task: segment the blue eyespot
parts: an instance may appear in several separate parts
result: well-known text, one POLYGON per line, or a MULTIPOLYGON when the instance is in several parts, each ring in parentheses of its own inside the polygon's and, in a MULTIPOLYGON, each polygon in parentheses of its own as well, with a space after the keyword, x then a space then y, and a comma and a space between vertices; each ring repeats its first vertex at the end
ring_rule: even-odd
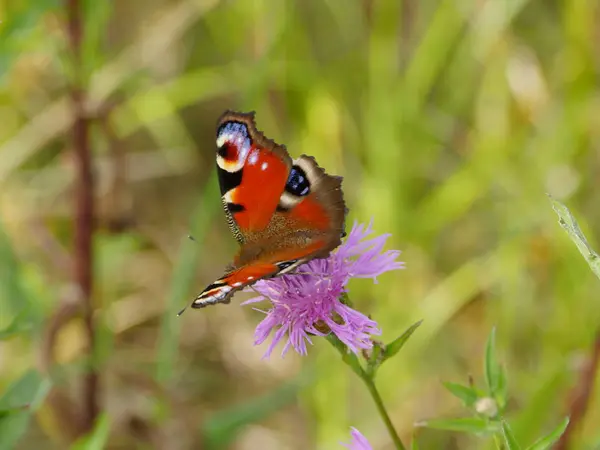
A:
POLYGON ((310 184, 307 178, 305 172, 301 168, 297 166, 293 166, 290 172, 286 185, 286 191, 294 195, 299 196, 307 196, 310 192, 310 184))

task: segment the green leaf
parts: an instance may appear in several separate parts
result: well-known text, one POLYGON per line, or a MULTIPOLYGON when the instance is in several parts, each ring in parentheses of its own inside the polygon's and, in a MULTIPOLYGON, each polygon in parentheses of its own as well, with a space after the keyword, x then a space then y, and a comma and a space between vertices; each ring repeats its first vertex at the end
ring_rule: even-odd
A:
POLYGON ((411 336, 422 323, 424 320, 420 320, 412 325, 400 336, 390 343, 386 345, 383 355, 383 357, 380 364, 392 357, 396 355, 402 348, 411 336))
POLYGON ((500 364, 498 367, 499 370, 498 375, 498 383, 496 389, 495 399, 499 407, 500 411, 503 411, 505 406, 506 406, 508 393, 507 390, 507 381, 506 372, 500 364))
POLYGON ((344 363, 346 363, 356 374, 362 378, 366 375, 363 369, 357 356, 352 352, 348 348, 343 342, 339 340, 335 334, 331 333, 325 338, 338 350, 340 354, 344 363))
POLYGON ((235 439, 240 431, 247 425, 263 419, 278 410, 294 401, 300 388, 303 383, 297 382, 286 384, 279 388, 272 391, 265 395, 249 401, 243 404, 213 415, 204 425, 202 431, 206 450, 224 449, 228 448, 235 439))
POLYGON ((2 316, 9 317, 14 314, 18 314, 24 310, 30 310, 29 301, 22 282, 21 269, 21 265, 14 251, 10 237, 5 231, 2 223, 0 220, 0 297, 2 300, 2 316))
POLYGON ((455 383, 447 382, 442 383, 446 389, 450 391, 453 395, 457 397, 468 407, 472 407, 478 399, 479 395, 477 391, 473 388, 465 386, 455 383))
POLYGON ((415 435, 413 438, 411 442, 410 450, 419 450, 419 445, 415 435))
POLYGON ((93 430, 87 435, 80 438, 72 445, 71 450, 101 450, 105 448, 110 432, 110 422, 107 414, 103 412, 97 419, 93 430))
POLYGON ((490 396, 496 398, 502 406, 505 404, 506 386, 506 377, 502 368, 497 361, 496 356, 495 334, 496 332, 495 328, 493 328, 486 345, 485 356, 485 365, 484 369, 487 388, 490 396))
POLYGON ((526 449, 529 450, 543 450, 550 449, 553 444, 558 441, 563 434, 567 428, 569 424, 569 418, 567 417, 550 433, 544 437, 540 439, 526 449))
POLYGON ((499 427, 497 423, 491 422, 483 418, 474 417, 472 418, 438 419, 434 419, 415 423, 415 427, 422 427, 450 431, 456 431, 472 433, 491 433, 499 431, 499 427))
POLYGON ((515 438, 511 429, 509 425, 506 421, 502 421, 502 430, 505 443, 508 450, 520 450, 521 448, 515 438))
POLYGON ((586 261, 594 274, 600 279, 600 256, 589 244, 584 234, 581 230, 577 221, 570 211, 565 205, 558 201, 548 194, 552 207, 558 216, 561 227, 566 231, 570 238, 575 244, 586 261))
POLYGON ((23 434, 26 432, 30 417, 30 413, 26 411, 22 411, 9 414, 3 414, 0 418, 0 448, 1 450, 14 448, 23 434))
POLYGON ((50 387, 50 381, 43 379, 36 371, 28 371, 19 379, 11 384, 0 399, 0 447, 1 450, 14 448, 21 437, 26 431, 30 419, 31 413, 37 409, 45 397, 50 387))

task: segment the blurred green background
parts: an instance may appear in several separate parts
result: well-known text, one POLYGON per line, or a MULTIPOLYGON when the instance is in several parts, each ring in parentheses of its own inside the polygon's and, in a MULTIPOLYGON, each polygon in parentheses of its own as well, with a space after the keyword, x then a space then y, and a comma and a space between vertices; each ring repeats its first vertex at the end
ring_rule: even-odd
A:
MULTIPOLYGON (((175 316, 203 287, 220 275, 237 247, 222 213, 214 167, 214 125, 223 109, 256 110, 258 126, 295 156, 308 152, 330 173, 342 175, 350 222, 373 220, 376 232, 393 234, 388 247, 400 249, 408 270, 383 275, 375 286, 367 279, 351 283, 352 302, 379 322, 388 342, 421 317, 425 321, 400 355, 383 366, 376 379, 395 425, 406 442, 415 431, 424 449, 489 449, 488 441, 458 433, 412 428, 419 419, 465 416, 465 409, 443 389, 441 381, 481 380, 485 339, 496 325, 499 355, 508 373, 510 398, 506 414, 519 438, 528 443, 556 425, 567 413, 572 388, 577 384, 600 321, 598 282, 559 226, 545 192, 568 204, 592 242, 600 232, 600 84, 600 6, 596 0, 173 0, 83 1, 81 62, 72 62, 67 33, 67 3, 50 0, 3 0, 0 6, 0 353, 0 448, 67 449, 77 438, 82 405, 82 375, 90 360, 84 323, 72 310, 78 296, 73 276, 75 167, 71 137, 73 115, 69 95, 75 72, 82 76, 95 175, 96 221, 93 274, 96 335, 93 363, 100 377, 101 420, 91 441, 79 448, 237 449, 335 449, 349 439, 349 426, 360 428, 376 449, 392 449, 389 438, 363 386, 322 339, 316 339, 306 358, 293 354, 260 359, 266 347, 253 347, 253 330, 263 315, 239 304, 247 295, 239 293, 231 304, 175 316)), ((571 448, 600 449, 600 392, 598 388, 571 448)))

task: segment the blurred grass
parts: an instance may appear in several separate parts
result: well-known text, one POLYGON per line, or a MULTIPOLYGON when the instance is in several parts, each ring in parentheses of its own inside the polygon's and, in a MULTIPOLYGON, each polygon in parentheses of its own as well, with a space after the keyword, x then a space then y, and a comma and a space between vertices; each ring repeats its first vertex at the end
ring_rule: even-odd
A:
MULTIPOLYGON (((490 327, 496 325, 498 346, 509 375, 508 420, 519 441, 531 442, 563 419, 570 389, 598 327, 597 282, 556 222, 544 192, 570 205, 593 248, 600 229, 598 202, 600 119, 598 28, 600 10, 597 2, 394 0, 353 2, 138 0, 127 2, 87 2, 85 56, 98 184, 99 220, 96 300, 106 339, 101 339, 103 394, 110 420, 109 448, 138 445, 189 448, 201 440, 202 424, 221 411, 277 389, 309 362, 294 355, 260 361, 262 348, 252 348, 252 331, 261 314, 234 305, 174 315, 196 292, 220 274, 235 248, 221 213, 214 173, 214 122, 223 109, 257 110, 258 126, 293 154, 311 153, 329 172, 344 175, 344 192, 351 211, 348 223, 373 219, 376 231, 394 233, 389 247, 402 249, 408 270, 381 278, 377 286, 362 280, 351 285, 353 302, 380 322, 387 342, 420 318, 425 320, 407 348, 378 373, 378 386, 402 435, 408 437, 416 420, 461 415, 439 381, 466 382, 469 373, 481 378, 480 359, 490 327), (106 138, 104 121, 115 136, 106 138), (190 232, 200 244, 185 241, 190 232)), ((0 281, 1 390, 35 366, 46 322, 71 286, 71 274, 59 261, 71 251, 72 165, 66 133, 71 123, 66 94, 69 70, 60 2, 23 0, 0 4, 0 122, 0 281)), ((377 448, 390 448, 385 432, 361 386, 323 342, 317 341, 309 359, 314 381, 302 389, 296 402, 247 427, 230 448, 334 448, 347 438, 349 425, 358 427, 377 448)), ((83 348, 81 325, 75 319, 54 345, 69 380, 83 348)), ((420 448, 483 448, 475 438, 420 429, 420 448)), ((61 448, 55 432, 45 420, 30 421, 19 448, 61 448)), ((596 393, 573 448, 593 448, 600 440, 600 393, 596 393)), ((65 389, 65 380, 57 379, 53 389, 65 389)), ((49 409, 58 417, 65 412, 55 405, 49 409)))

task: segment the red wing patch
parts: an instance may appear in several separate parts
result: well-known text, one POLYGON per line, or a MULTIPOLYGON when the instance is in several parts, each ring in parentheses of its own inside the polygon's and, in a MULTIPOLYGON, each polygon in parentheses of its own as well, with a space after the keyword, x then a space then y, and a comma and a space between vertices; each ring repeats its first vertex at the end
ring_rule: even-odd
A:
POLYGON ((272 216, 276 209, 288 178, 291 165, 291 160, 285 148, 266 138, 255 126, 253 114, 234 113, 226 112, 219 121, 217 131, 217 165, 223 203, 231 223, 234 234, 239 231, 241 243, 245 233, 260 231, 267 227, 272 216))
POLYGON ((263 263, 258 263, 242 267, 226 275, 209 286, 195 298, 191 306, 194 308, 200 308, 219 303, 229 303, 231 296, 237 291, 245 287, 254 283, 260 279, 273 275, 279 272, 279 268, 275 264, 263 263))
POLYGON ((243 232, 248 231, 255 232, 266 228, 278 204, 288 176, 288 169, 286 165, 281 159, 271 152, 252 148, 243 169, 240 185, 230 190, 223 195, 228 204, 237 205, 231 208, 233 217, 243 232))
POLYGON ((344 228, 346 209, 341 188, 341 178, 329 175, 317 164, 313 157, 304 155, 293 161, 284 147, 265 137, 256 127, 253 113, 241 113, 226 111, 219 120, 217 127, 217 167, 222 200, 229 226, 241 247, 234 261, 234 269, 204 289, 192 303, 192 307, 199 308, 218 303, 228 303, 235 292, 262 279, 290 272, 300 265, 312 259, 325 257, 340 244, 344 228))
POLYGON ((293 248, 285 249, 269 254, 265 260, 259 260, 242 266, 227 274, 204 289, 195 299, 192 304, 192 308, 200 308, 218 303, 229 303, 231 297, 235 292, 253 284, 261 279, 272 277, 278 274, 286 273, 307 261, 311 259, 311 255, 318 253, 325 245, 325 240, 316 240, 307 246, 302 248, 293 248))
POLYGON ((318 230, 325 231, 330 227, 330 218, 323 206, 317 202, 314 194, 310 194, 299 203, 287 212, 288 217, 298 224, 299 227, 305 227, 309 226, 314 229, 318 230))

